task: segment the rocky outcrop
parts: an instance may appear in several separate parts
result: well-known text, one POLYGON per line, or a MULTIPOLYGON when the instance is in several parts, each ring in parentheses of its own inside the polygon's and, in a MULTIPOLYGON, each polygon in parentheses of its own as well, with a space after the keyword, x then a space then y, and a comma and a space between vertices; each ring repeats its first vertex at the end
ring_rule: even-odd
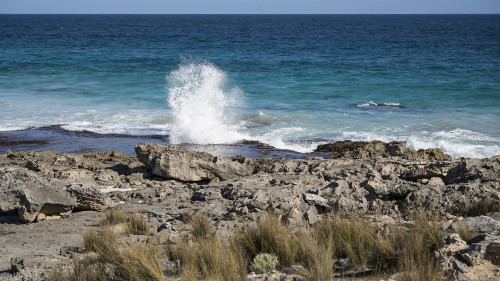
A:
POLYGON ((253 167, 233 160, 229 158, 214 156, 208 153, 192 151, 187 151, 174 146, 143 143, 136 145, 135 149, 139 160, 149 168, 155 176, 187 182, 208 181, 216 179, 219 180, 225 180, 250 175, 253 171, 253 167))
MULTIPOLYGON (((188 228, 182 218, 185 213, 201 212, 209 217, 221 238, 231 235, 233 229, 256 221, 267 212, 275 212, 292 228, 316 224, 333 211, 338 211, 354 219, 376 215, 376 220, 394 223, 409 219, 406 215, 407 208, 415 206, 439 210, 443 223, 446 244, 439 256, 445 269, 458 279, 468 280, 468 276, 487 262, 497 270, 500 227, 500 176, 500 157, 485 159, 452 159, 435 149, 417 151, 406 148, 405 142, 372 142, 360 144, 345 142, 336 144, 331 148, 337 157, 330 159, 315 157, 300 159, 279 158, 253 159, 240 155, 231 158, 219 157, 206 153, 183 150, 177 147, 152 144, 136 145, 137 157, 131 157, 118 153, 61 154, 53 151, 8 153, 0 156, 0 243, 7 246, 6 250, 0 248, 0 279, 9 269, 1 266, 9 264, 14 252, 22 260, 32 248, 37 248, 36 256, 49 256, 53 259, 72 262, 64 247, 81 245, 81 233, 96 226, 100 219, 99 213, 112 206, 127 210, 142 211, 157 232, 147 241, 162 241, 166 243, 183 236, 188 228), (32 229, 40 230, 39 236, 51 237, 53 232, 68 234, 64 239, 70 239, 71 243, 54 239, 32 247, 24 252, 17 252, 24 245, 17 243, 16 232, 23 230, 26 234, 20 240, 30 240, 32 229), (473 234, 474 238, 466 242, 456 234, 466 225, 473 234), (30 225, 10 224, 7 217, 15 216, 25 222, 38 222, 30 225), (57 252, 51 245, 50 255, 46 254, 48 244, 58 246, 57 252), (73 215, 57 221, 49 220, 69 214, 73 215)), ((16 265, 16 270, 27 271, 16 265)))
POLYGON ((70 214, 76 203, 74 199, 59 182, 50 182, 34 172, 23 168, 3 168, 0 172, 1 173, 0 182, 0 188, 3 195, 0 199, 1 214, 8 214, 12 215, 18 212, 21 222, 31 222, 43 219, 49 216, 61 216, 70 214))
POLYGON ((379 141, 369 141, 371 142, 346 140, 344 141, 340 141, 333 143, 318 145, 316 151, 321 152, 330 152, 335 156, 342 158, 367 159, 372 158, 396 158, 409 159, 436 160, 451 160, 451 157, 443 152, 438 148, 414 150, 406 147, 406 141, 395 141, 387 143, 379 141))

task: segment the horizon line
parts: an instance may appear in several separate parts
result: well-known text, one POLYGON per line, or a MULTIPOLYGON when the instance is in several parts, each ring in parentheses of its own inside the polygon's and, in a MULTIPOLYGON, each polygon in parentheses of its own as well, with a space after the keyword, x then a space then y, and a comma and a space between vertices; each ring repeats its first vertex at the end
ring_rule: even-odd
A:
POLYGON ((0 13, 0 15, 500 15, 500 13, 0 13))

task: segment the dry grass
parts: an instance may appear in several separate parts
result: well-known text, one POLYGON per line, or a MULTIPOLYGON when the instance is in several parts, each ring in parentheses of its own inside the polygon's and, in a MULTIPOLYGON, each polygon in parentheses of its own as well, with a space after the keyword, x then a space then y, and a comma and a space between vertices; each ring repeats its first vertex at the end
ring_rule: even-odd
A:
POLYGON ((468 242, 478 234, 477 232, 473 231, 470 227, 469 223, 466 221, 462 221, 458 226, 456 230, 458 235, 460 236, 460 238, 466 242, 468 242))
POLYGON ((94 230, 89 230, 83 234, 84 244, 86 250, 89 251, 95 251, 97 248, 99 241, 99 237, 98 233, 94 230))
POLYGON ((114 225, 127 222, 127 214, 124 212, 115 208, 112 208, 107 210, 105 214, 105 218, 101 220, 101 225, 114 225))
POLYGON ((471 217, 485 215, 488 213, 493 212, 500 212, 500 201, 489 198, 485 198, 467 210, 466 215, 471 217))
POLYGON ((421 233, 416 232, 408 234, 408 235, 401 254, 398 265, 399 279, 403 281, 437 281, 446 280, 444 273, 428 248, 425 247, 426 243, 424 237, 421 233))
POLYGON ((193 227, 193 229, 191 233, 195 239, 205 239, 209 237, 215 235, 215 233, 213 229, 209 218, 204 215, 200 214, 193 214, 185 213, 182 217, 183 221, 187 223, 193 227))
POLYGON ((304 230, 297 232, 296 236, 298 248, 297 260, 304 266, 306 270, 303 274, 304 280, 309 281, 314 281, 331 280, 333 276, 334 266, 334 261, 332 257, 332 244, 328 242, 325 246, 322 239, 317 234, 319 233, 312 230, 304 230))
POLYGON ((198 214, 193 215, 185 215, 183 219, 193 227, 191 233, 194 239, 191 241, 186 237, 176 245, 169 249, 169 253, 171 260, 180 260, 182 268, 181 271, 181 280, 218 280, 222 281, 241 280, 246 280, 246 261, 239 247, 233 243, 223 243, 216 238, 209 219, 205 216, 198 214))
POLYGON ((246 261, 240 253, 239 249, 234 245, 223 244, 213 236, 208 238, 199 240, 195 243, 191 243, 186 240, 181 242, 174 250, 173 257, 181 261, 181 280, 222 280, 226 281, 235 280, 242 280, 246 279, 246 261))
POLYGON ((103 281, 114 280, 105 274, 105 270, 102 264, 92 265, 87 264, 89 263, 79 263, 76 259, 73 262, 73 272, 65 273, 61 271, 57 271, 51 276, 50 280, 57 281, 103 281))
POLYGON ((147 219, 144 215, 136 214, 138 213, 133 213, 128 217, 127 230, 126 228, 127 233, 137 235, 150 235, 150 228, 147 219))
POLYGON ((105 226, 100 232, 89 232, 85 236, 84 240, 87 250, 96 252, 98 257, 91 265, 90 261, 85 259, 80 262, 74 261, 73 272, 65 274, 60 272, 54 274, 53 279, 63 281, 123 280, 139 281, 146 280, 164 281, 166 278, 163 274, 159 263, 157 250, 142 244, 132 244, 118 245, 116 236, 110 227, 105 226), (115 270, 105 270, 111 266, 115 270))
POLYGON ((487 198, 483 198, 482 200, 472 205, 467 204, 463 203, 456 203, 451 211, 455 214, 464 217, 472 217, 484 215, 491 212, 500 212, 500 200, 496 199, 487 198))
POLYGON ((257 224, 253 224, 240 231, 236 238, 237 244, 241 246, 251 260, 257 255, 261 253, 269 253, 277 256, 281 266, 289 266, 293 265, 296 259, 297 251, 296 239, 287 226, 273 213, 266 213, 257 224))
MULTIPOLYGON (((415 208, 409 213, 415 224, 407 230, 396 225, 389 227, 388 231, 381 231, 375 224, 363 219, 350 219, 335 213, 312 227, 304 227, 293 231, 273 213, 267 213, 257 222, 236 231, 231 241, 223 242, 218 239, 208 217, 198 214, 184 216, 184 220, 193 227, 190 234, 168 248, 167 255, 171 261, 180 260, 180 280, 246 280, 248 268, 255 256, 264 253, 275 255, 279 261, 278 269, 296 264, 304 266, 303 279, 312 281, 332 280, 334 273, 334 259, 347 257, 353 266, 373 269, 375 274, 389 274, 398 273, 397 278, 403 280, 444 280, 445 276, 433 255, 433 251, 443 246, 443 232, 439 226, 439 213, 415 208)), ((107 280, 112 277, 116 280, 166 280, 159 265, 157 250, 142 244, 132 244, 118 245, 116 237, 109 227, 104 227, 100 232, 87 232, 84 239, 87 250, 95 251, 99 257, 93 265, 75 263, 73 272, 61 280, 107 280), (104 269, 110 263, 114 268, 114 276, 109 276, 104 269)), ((144 216, 133 214, 128 222, 137 225, 147 223, 144 216)))
POLYGON ((115 264, 117 267, 117 275, 121 277, 120 280, 132 280, 136 281, 147 280, 154 280, 161 281, 166 279, 161 269, 158 258, 158 253, 156 249, 152 247, 136 243, 137 244, 127 244, 120 248, 120 263, 115 264))
POLYGON ((412 231, 416 232, 422 235, 423 239, 424 246, 430 250, 430 251, 434 251, 444 246, 444 233, 440 226, 440 219, 439 212, 437 211, 428 210, 424 208, 410 208, 410 216, 415 224, 412 231))

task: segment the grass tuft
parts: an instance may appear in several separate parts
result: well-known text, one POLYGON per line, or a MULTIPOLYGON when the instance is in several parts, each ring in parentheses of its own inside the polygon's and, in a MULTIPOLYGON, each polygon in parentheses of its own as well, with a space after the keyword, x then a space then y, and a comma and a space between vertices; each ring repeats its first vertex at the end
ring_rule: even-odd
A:
POLYGON ((193 215, 189 214, 185 213, 187 214, 183 214, 183 220, 187 223, 193 227, 192 234, 195 239, 205 239, 210 237, 211 236, 215 235, 215 233, 211 224, 210 219, 206 216, 198 213, 193 215))
POLYGON ((114 225, 127 222, 127 214, 124 212, 115 208, 112 208, 107 210, 105 214, 105 218, 101 220, 101 225, 114 225))
POLYGON ((440 219, 439 212, 437 211, 428 210, 424 208, 411 208, 410 211, 410 216, 415 224, 413 230, 422 235, 423 239, 424 246, 431 251, 438 250, 444 246, 444 232, 440 226, 440 219))
POLYGON ((127 233, 137 235, 150 235, 150 228, 147 219, 144 215, 139 215, 141 214, 134 213, 129 216, 127 226, 127 230, 126 228, 127 233))
POLYGON ((248 226, 239 233, 236 238, 236 242, 242 247, 251 260, 260 253, 269 253, 277 256, 281 266, 292 266, 296 260, 297 250, 296 240, 287 226, 280 220, 276 214, 268 213, 261 218, 257 224, 253 224, 248 226))
POLYGON ((461 239, 468 243, 468 242, 478 234, 477 232, 472 230, 470 227, 469 223, 467 221, 463 221, 457 225, 457 229, 456 230, 461 239))

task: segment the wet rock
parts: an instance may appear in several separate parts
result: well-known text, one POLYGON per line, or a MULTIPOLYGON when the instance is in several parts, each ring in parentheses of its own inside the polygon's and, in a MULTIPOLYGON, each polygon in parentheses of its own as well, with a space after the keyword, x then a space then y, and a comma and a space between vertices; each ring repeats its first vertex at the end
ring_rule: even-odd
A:
POLYGON ((411 159, 434 160, 451 160, 451 157, 437 148, 416 151, 415 149, 406 148, 406 141, 395 141, 387 143, 379 141, 369 141, 371 142, 346 140, 333 143, 318 145, 316 151, 321 152, 330 152, 339 157, 359 159, 376 158, 394 158, 411 159))
POLYGON ((234 161, 229 158, 214 156, 208 153, 184 150, 178 147, 166 145, 150 144, 145 143, 136 145, 135 149, 139 160, 146 165, 146 167, 152 171, 153 175, 168 179, 173 179, 188 182, 207 181, 215 179, 224 180, 250 175, 253 171, 253 167, 234 161))

